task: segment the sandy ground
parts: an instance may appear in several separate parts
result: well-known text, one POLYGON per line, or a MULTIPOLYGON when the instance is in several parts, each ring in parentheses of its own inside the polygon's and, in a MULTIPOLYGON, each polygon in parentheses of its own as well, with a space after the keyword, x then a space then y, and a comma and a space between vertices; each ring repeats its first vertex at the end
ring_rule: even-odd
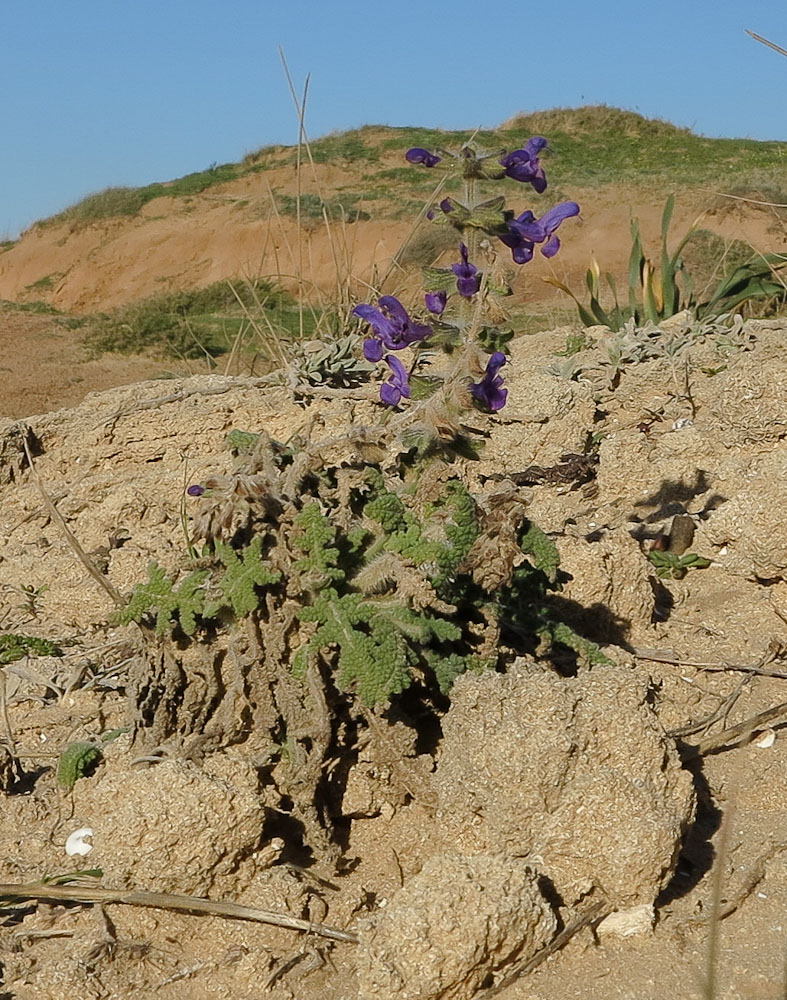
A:
MULTIPOLYGON (((787 642, 787 550, 780 539, 784 501, 784 323, 755 325, 731 352, 710 337, 690 349, 691 399, 675 389, 666 358, 631 365, 613 385, 601 362, 606 333, 590 330, 596 346, 578 356, 579 379, 548 374, 569 331, 565 329, 516 341, 509 379, 510 403, 490 424, 491 437, 481 465, 466 472, 480 487, 485 477, 555 466, 563 453, 580 450, 589 429, 604 431, 596 475, 577 489, 549 482, 528 486, 529 513, 556 541, 571 579, 560 599, 577 625, 602 642, 619 666, 620 695, 593 720, 592 788, 584 803, 545 814, 566 854, 551 856, 553 878, 563 869, 566 886, 596 883, 632 902, 657 902, 655 929, 625 940, 585 928, 540 967, 496 994, 508 1000, 696 997, 705 969, 715 891, 721 900, 719 998, 783 997, 784 916, 787 894, 784 779, 787 749, 779 719, 681 764, 670 732, 697 723, 682 741, 691 745, 784 700, 782 659, 787 642), (663 748, 635 786, 648 792, 677 766, 696 801, 696 818, 660 877, 642 871, 621 889, 612 888, 651 837, 659 814, 637 807, 618 828, 616 808, 599 796, 611 780, 599 761, 633 761, 652 738, 663 748), (697 525, 693 549, 714 563, 679 580, 657 580, 643 552, 680 512, 697 525), (630 683, 639 709, 627 717, 630 683)), ((110 744, 96 777, 78 781, 72 796, 56 787, 50 753, 124 724, 130 711, 121 690, 138 642, 132 632, 106 626, 111 603, 89 578, 47 512, 19 453, 14 421, 5 422, 0 565, 4 627, 71 640, 65 659, 32 659, 7 676, 8 725, 30 777, 25 794, 5 798, 2 881, 27 881, 94 863, 105 871, 102 884, 230 899, 353 930, 404 907, 403 897, 449 848, 475 859, 501 849, 496 816, 508 817, 508 855, 520 789, 548 774, 562 739, 558 707, 537 719, 530 779, 522 784, 505 780, 483 829, 446 794, 472 785, 474 769, 491 789, 496 761, 519 760, 513 750, 481 764, 489 739, 452 727, 466 753, 451 765, 448 744, 438 751, 435 778, 415 758, 406 796, 359 759, 342 873, 300 871, 285 855, 270 868, 270 830, 246 743, 195 754, 174 743, 141 764, 125 736, 110 744), (84 825, 94 829, 94 851, 85 860, 64 855, 65 836, 84 825), (435 826, 427 787, 433 782, 445 817, 435 826), (440 778, 476 760, 462 781, 440 778), (22 589, 48 587, 31 603, 22 589)), ((149 558, 169 563, 183 547, 179 510, 184 478, 222 472, 221 441, 229 426, 263 428, 280 438, 311 424, 317 406, 326 431, 375 415, 374 403, 336 400, 302 408, 284 391, 209 377, 174 383, 143 382, 90 396, 75 408, 27 419, 40 445, 35 468, 81 543, 122 591, 142 576, 149 558), (112 546, 120 526, 131 540, 112 546)), ((2 959, 9 998, 157 996, 257 997, 267 983, 272 997, 441 996, 485 998, 492 981, 420 993, 379 991, 381 949, 298 937, 279 928, 114 904, 102 909, 33 904, 13 910, 2 932, 2 959)), ((446 912, 470 937, 479 900, 457 903, 456 883, 413 955, 435 968, 446 912)), ((395 935, 397 962, 411 944, 395 935)), ((448 890, 438 880, 431 891, 433 902, 448 890)), ((497 899, 491 873, 485 906, 497 899)), ((582 913, 582 898, 562 914, 582 913)))

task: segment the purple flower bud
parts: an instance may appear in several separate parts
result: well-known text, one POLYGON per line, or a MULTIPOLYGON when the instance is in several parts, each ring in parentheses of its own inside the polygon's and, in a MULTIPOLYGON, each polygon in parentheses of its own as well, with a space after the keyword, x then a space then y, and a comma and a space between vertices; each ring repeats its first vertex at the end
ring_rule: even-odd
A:
POLYGON ((426 308, 433 314, 439 316, 444 312, 447 300, 447 293, 443 290, 425 292, 425 298, 426 308))
POLYGON ((423 148, 415 147, 410 149, 405 153, 405 157, 408 162, 415 164, 421 164, 429 168, 436 166, 442 159, 423 148))
POLYGON ((197 484, 193 484, 187 488, 186 492, 189 496, 196 497, 202 496, 205 492, 205 487, 201 485, 197 484))
MULTIPOLYGON (((447 197, 440 202, 438 207, 444 214, 448 214, 454 211, 454 206, 451 198, 447 197)), ((436 213, 436 209, 430 208, 426 214, 426 218, 430 220, 434 220, 436 213)))
POLYGON ((462 297, 469 298, 478 292, 481 278, 477 267, 469 263, 468 258, 468 249, 464 243, 460 243, 460 248, 461 262, 452 265, 451 269, 457 278, 457 289, 462 297))

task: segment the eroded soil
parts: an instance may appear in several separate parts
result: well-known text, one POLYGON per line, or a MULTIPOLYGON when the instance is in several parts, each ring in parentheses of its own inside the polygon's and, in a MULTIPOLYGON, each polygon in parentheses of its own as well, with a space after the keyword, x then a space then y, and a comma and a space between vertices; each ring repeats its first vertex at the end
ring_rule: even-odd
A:
MULTIPOLYGON (((603 363, 608 330, 586 332, 594 346, 575 356, 575 371, 555 373, 569 328, 515 340, 508 383, 510 404, 496 416, 481 460, 462 470, 479 496, 509 480, 521 483, 529 514, 556 542, 571 580, 556 600, 566 618, 602 646, 640 695, 622 695, 593 717, 595 760, 629 759, 647 743, 637 727, 645 717, 662 750, 653 774, 638 778, 648 802, 657 776, 677 767, 698 804, 681 858, 665 857, 662 889, 657 874, 634 876, 633 889, 620 890, 619 904, 646 903, 658 892, 654 930, 623 939, 584 928, 559 952, 497 994, 505 999, 700 996, 716 884, 722 901, 718 968, 720 998, 782 997, 786 889, 784 858, 786 742, 778 718, 700 755, 685 748, 785 700, 782 655, 787 644, 787 544, 781 530, 786 499, 785 324, 752 322, 734 339, 700 338, 682 354, 680 368, 663 356, 627 367, 616 375, 603 363), (689 515, 696 528, 691 550, 712 561, 681 579, 658 579, 645 554, 678 515, 689 515), (589 435, 597 435, 598 463, 546 475, 587 451, 589 435), (682 732, 682 766, 673 737, 662 733, 682 732)), ((378 413, 374 386, 362 387, 353 397, 295 402, 289 390, 220 376, 140 383, 92 395, 74 407, 2 424, 0 612, 3 630, 56 637, 64 658, 29 658, 6 667, 7 726, 29 780, 4 800, 1 882, 25 882, 85 867, 102 867, 103 885, 191 893, 285 912, 340 928, 361 929, 389 906, 403 908, 401 885, 419 899, 419 872, 438 870, 443 837, 473 862, 471 884, 486 874, 493 892, 516 892, 540 913, 522 872, 514 881, 498 876, 500 851, 515 853, 517 802, 531 792, 512 786, 510 799, 483 806, 486 827, 451 800, 449 818, 436 827, 433 795, 448 810, 445 788, 471 788, 472 759, 467 779, 439 781, 451 772, 438 740, 436 773, 426 756, 405 754, 384 764, 357 757, 345 804, 344 864, 339 872, 302 858, 273 827, 258 785, 259 747, 170 743, 162 747, 131 747, 128 733, 105 745, 105 761, 70 794, 57 787, 54 755, 74 740, 92 739, 128 723, 128 707, 122 691, 140 644, 136 629, 107 625, 113 602, 89 575, 52 517, 18 442, 28 426, 37 440, 35 471, 83 548, 122 593, 144 576, 149 559, 171 568, 181 559, 183 484, 221 474, 230 467, 224 435, 234 427, 265 431, 282 441, 297 433, 332 435, 352 422, 372 422, 378 413), (93 850, 84 859, 65 855, 68 833, 91 827, 93 850)), ((16 908, 1 931, 5 985, 10 997, 342 997, 358 996, 358 946, 258 924, 114 904, 102 908, 32 905, 16 908)), ((627 815, 625 827, 596 793, 557 803, 544 821, 558 817, 542 845, 561 843, 561 865, 551 872, 577 904, 563 908, 560 919, 582 912, 583 893, 607 890, 654 831, 647 809, 627 815)), ((565 724, 558 706, 525 712, 531 750, 543 775, 556 759, 565 724)), ((445 912, 470 936, 470 895, 446 893, 445 912)), ((491 995, 483 976, 441 995, 491 995)), ((385 996, 362 961, 363 996, 385 996)), ((462 734, 469 758, 481 761, 483 742, 462 734)), ((434 933, 423 948, 423 967, 436 966, 434 933)), ((538 830, 523 853, 537 867, 538 830)), ((591 787, 600 790, 610 782, 598 771, 591 787)))

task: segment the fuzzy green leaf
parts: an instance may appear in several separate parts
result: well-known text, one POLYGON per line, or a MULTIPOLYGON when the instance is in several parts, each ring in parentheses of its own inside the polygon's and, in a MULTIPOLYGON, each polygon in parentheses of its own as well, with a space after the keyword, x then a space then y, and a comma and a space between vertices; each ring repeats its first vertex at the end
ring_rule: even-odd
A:
POLYGON ((309 589, 318 589, 333 581, 343 579, 344 571, 338 567, 339 551, 334 544, 336 537, 336 529, 329 519, 323 514, 318 501, 312 501, 306 505, 294 519, 297 532, 293 539, 294 545, 304 553, 304 557, 295 562, 295 568, 307 576, 309 589))
POLYGON ((163 635, 169 628, 176 615, 186 635, 192 635, 196 630, 196 617, 203 617, 205 606, 204 584, 209 574, 209 570, 197 570, 188 575, 176 590, 172 581, 157 563, 153 562, 148 566, 149 580, 135 588, 126 607, 118 612, 116 619, 121 624, 139 622, 148 615, 155 614, 157 634, 163 635))
POLYGON ((282 574, 273 570, 263 561, 261 551, 264 540, 263 534, 256 534, 249 545, 238 553, 230 546, 217 540, 215 546, 215 553, 227 569, 218 586, 236 617, 244 618, 259 606, 259 599, 256 588, 270 585, 279 581, 282 574))
POLYGON ((65 791, 71 791, 79 778, 90 775, 103 757, 101 748, 93 743, 85 741, 80 741, 71 744, 61 753, 58 761, 56 773, 57 782, 65 791))
POLYGON ((531 521, 520 542, 522 551, 531 555, 535 566, 545 574, 550 582, 554 583, 556 579, 560 561, 558 551, 555 545, 541 529, 531 521))

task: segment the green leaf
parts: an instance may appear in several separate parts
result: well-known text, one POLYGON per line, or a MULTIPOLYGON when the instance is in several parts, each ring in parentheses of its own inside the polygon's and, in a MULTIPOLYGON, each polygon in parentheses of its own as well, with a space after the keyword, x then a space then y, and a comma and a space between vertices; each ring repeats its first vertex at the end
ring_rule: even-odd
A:
POLYGON ((101 748, 92 742, 81 741, 70 744, 61 754, 58 761, 56 773, 57 783, 65 790, 70 792, 79 778, 88 776, 92 773, 103 758, 101 748))
POLYGON ((534 565, 546 575, 550 582, 555 582, 560 562, 558 550, 552 540, 533 522, 529 522, 528 527, 520 542, 522 551, 533 556, 534 565))
POLYGON ((252 453, 260 437, 258 433, 247 432, 239 429, 234 429, 227 434, 225 441, 225 446, 230 450, 238 454, 245 455, 252 453))
POLYGON ((120 624, 128 624, 133 621, 139 622, 147 615, 155 613, 157 634, 162 635, 170 628, 171 621, 177 616, 185 633, 191 635, 196 629, 196 617, 204 614, 204 583, 209 575, 209 570, 197 570, 188 575, 176 590, 172 580, 167 577, 162 567, 153 561, 148 568, 149 580, 135 588, 126 607, 117 613, 116 618, 120 624))
POLYGON ((55 643, 43 638, 13 633, 0 634, 0 664, 6 664, 17 661, 28 655, 62 657, 64 652, 55 643))
MULTIPOLYGON (((237 618, 244 618, 259 606, 259 597, 255 588, 268 586, 279 581, 281 577, 280 573, 271 569, 263 560, 261 552, 264 539, 263 534, 256 534, 249 545, 238 554, 231 546, 217 540, 215 544, 216 555, 226 567, 226 571, 218 586, 237 618)), ((180 621, 183 625, 183 614, 180 621)))

